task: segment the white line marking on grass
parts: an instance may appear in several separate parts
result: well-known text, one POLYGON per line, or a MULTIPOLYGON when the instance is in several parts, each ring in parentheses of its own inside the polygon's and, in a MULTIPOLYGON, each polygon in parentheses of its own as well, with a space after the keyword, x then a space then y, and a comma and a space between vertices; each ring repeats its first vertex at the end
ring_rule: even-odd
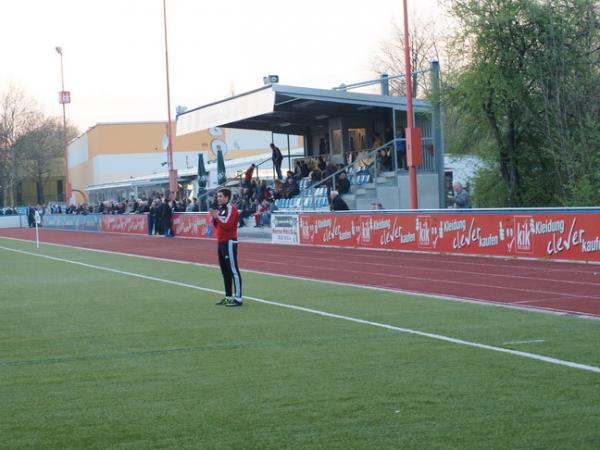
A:
POLYGON ((535 340, 522 340, 510 341, 502 342, 502 345, 521 344, 540 343, 544 342, 546 341, 542 339, 539 339, 535 340))
MULTIPOLYGON (((600 316, 579 311, 557 308, 529 306, 524 302, 504 302, 496 300, 454 296, 447 294, 427 293, 397 288, 389 288, 373 285, 369 285, 347 282, 340 282, 324 279, 248 269, 244 269, 244 272, 262 275, 273 276, 296 280, 315 282, 340 286, 416 296, 423 298, 458 302, 490 307, 496 307, 513 310, 562 316, 568 315, 579 319, 600 320, 600 316), (522 307, 516 303, 524 303, 522 307)), ((132 253, 114 251, 49 242, 45 242, 44 245, 108 254, 175 263, 201 267, 218 268, 219 265, 172 259, 154 256, 149 256, 132 253)), ((32 240, 1 236, 0 239, 12 240, 31 244, 32 240)), ((201 240, 204 238, 196 238, 201 240)))
MULTIPOLYGON (((465 346, 505 353, 526 358, 596 373, 600 373, 600 367, 593 366, 559 359, 527 352, 520 351, 459 339, 437 334, 366 320, 299 306, 282 303, 249 296, 243 298, 260 303, 308 313, 324 317, 338 319, 346 321, 424 337, 465 346)), ((150 276, 81 262, 20 250, 0 246, 0 249, 22 254, 44 258, 56 261, 68 263, 85 267, 158 282, 212 293, 220 293, 222 291, 150 276)))

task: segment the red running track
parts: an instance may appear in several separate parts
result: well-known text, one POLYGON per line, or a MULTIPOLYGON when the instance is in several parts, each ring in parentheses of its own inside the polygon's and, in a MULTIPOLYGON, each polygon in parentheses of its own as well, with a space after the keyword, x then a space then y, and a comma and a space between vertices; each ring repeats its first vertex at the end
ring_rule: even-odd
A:
MULTIPOLYGON (((242 241, 239 247, 239 261, 241 269, 251 270, 359 285, 430 294, 567 313, 600 317, 600 266, 591 264, 491 258, 468 256, 393 252, 325 247, 292 246, 242 241)), ((218 265, 215 241, 206 239, 166 238, 153 236, 65 231, 41 229, 39 234, 42 241, 73 246, 183 261, 218 265)), ((36 240, 32 229, 0 229, 0 236, 29 240, 36 240)))

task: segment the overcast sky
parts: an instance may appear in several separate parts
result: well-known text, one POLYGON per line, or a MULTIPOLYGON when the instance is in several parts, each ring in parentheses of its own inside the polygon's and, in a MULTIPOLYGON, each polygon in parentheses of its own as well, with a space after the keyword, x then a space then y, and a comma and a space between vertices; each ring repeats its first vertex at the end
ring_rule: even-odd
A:
MULTIPOLYGON (((314 0, 292 1, 236 0, 167 0, 167 15, 172 112, 177 105, 194 107, 238 93, 260 87, 265 74, 278 74, 282 84, 322 88, 330 88, 343 82, 347 84, 376 77, 371 63, 382 42, 390 36, 392 21, 402 21, 402 0, 314 0)), ((0 91, 4 91, 11 82, 35 99, 47 115, 62 115, 57 95, 60 88, 60 59, 54 46, 63 46, 65 89, 71 91, 72 103, 67 106, 67 117, 83 131, 99 122, 166 120, 166 87, 162 0, 0 0, 2 57, 0 73, 0 91)), ((443 13, 436 0, 409 0, 410 13, 423 17, 443 13)))

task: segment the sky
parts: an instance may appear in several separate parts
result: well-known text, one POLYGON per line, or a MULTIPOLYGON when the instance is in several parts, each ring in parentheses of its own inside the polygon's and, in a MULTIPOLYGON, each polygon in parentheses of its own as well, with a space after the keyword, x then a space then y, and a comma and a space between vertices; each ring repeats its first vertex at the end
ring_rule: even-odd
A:
MULTIPOLYGON (((383 42, 391 36, 393 23, 402 22, 402 0, 311 0, 295 1, 235 0, 166 0, 172 118, 177 105, 192 108, 260 87, 264 75, 279 74, 281 84, 319 88, 326 88, 376 78, 373 61, 383 42)), ((67 119, 84 131, 97 123, 120 122, 167 121, 167 107, 163 9, 163 0, 0 0, 2 19, 0 38, 3 60, 0 66, 0 94, 13 85, 35 100, 41 111, 50 116, 63 116, 57 97, 61 86, 60 57, 55 50, 56 45, 63 48, 65 90, 71 91, 71 104, 67 105, 67 119)), ((409 17, 426 17, 444 12, 436 0, 409 0, 409 17)))

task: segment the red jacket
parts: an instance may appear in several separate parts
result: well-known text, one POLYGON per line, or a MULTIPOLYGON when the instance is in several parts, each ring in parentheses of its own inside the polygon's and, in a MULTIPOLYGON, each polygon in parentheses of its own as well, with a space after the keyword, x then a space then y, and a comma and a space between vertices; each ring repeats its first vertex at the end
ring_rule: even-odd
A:
POLYGON ((244 181, 249 182, 247 183, 251 182, 253 175, 254 170, 254 166, 251 165, 246 171, 244 175, 244 181))
POLYGON ((216 231, 218 242, 226 242, 229 240, 237 240, 237 233, 239 214, 236 206, 231 203, 227 203, 219 208, 218 216, 212 220, 216 231))

